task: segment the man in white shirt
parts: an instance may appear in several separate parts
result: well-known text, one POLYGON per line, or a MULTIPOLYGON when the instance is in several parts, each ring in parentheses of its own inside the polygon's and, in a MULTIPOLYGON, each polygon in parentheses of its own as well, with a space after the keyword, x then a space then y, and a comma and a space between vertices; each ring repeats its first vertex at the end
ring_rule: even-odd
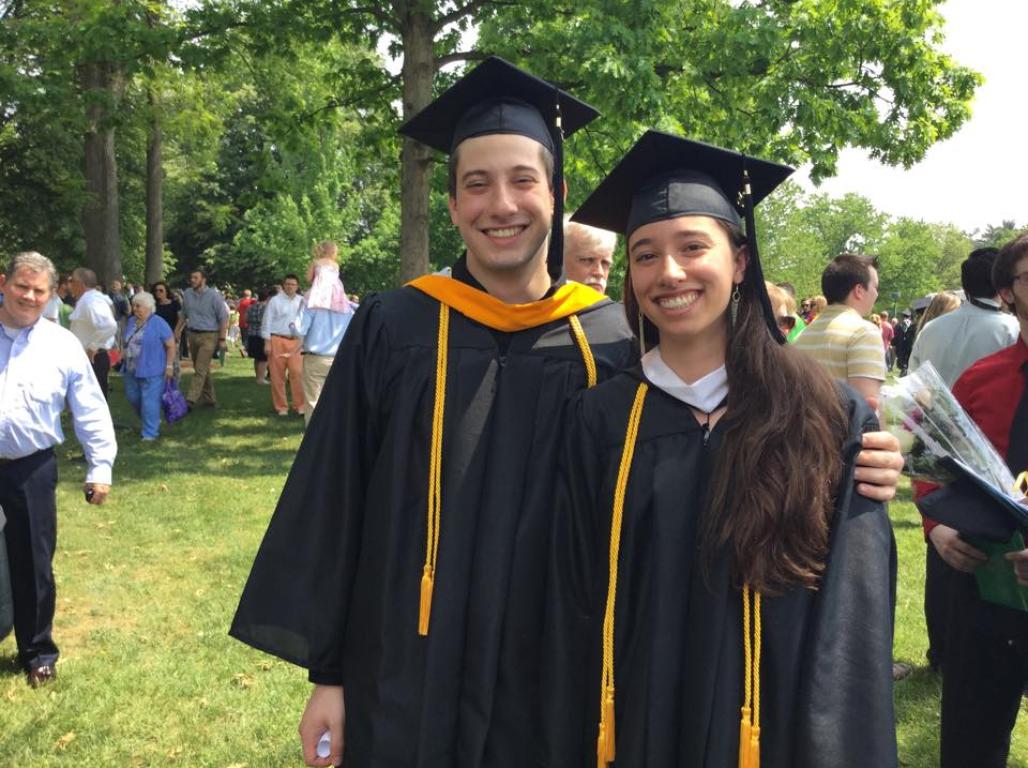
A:
MULTIPOLYGON (((967 301, 957 309, 930 321, 915 338, 908 369, 915 372, 924 362, 931 362, 947 385, 952 387, 964 371, 980 359, 1013 345, 1019 336, 1020 328, 1017 318, 1001 311, 998 294, 992 280, 992 273, 999 251, 992 247, 974 250, 961 266, 961 280, 967 301)), ((947 567, 935 546, 929 543, 927 550, 924 607, 929 640, 927 655, 930 666, 939 669, 943 661, 949 600, 947 592, 947 567)), ((938 525, 933 537, 956 537, 956 530, 938 525)), ((926 487, 915 483, 915 499, 920 499, 926 491, 926 487)))
POLYGON ((909 371, 915 371, 922 363, 930 361, 948 386, 952 386, 964 371, 979 359, 1012 345, 1018 339, 1019 325, 1015 316, 1002 312, 996 290, 990 275, 999 250, 989 247, 973 251, 961 266, 961 278, 966 300, 957 310, 936 318, 925 325, 916 338, 910 355, 909 371))
POLYGON ((109 494, 117 448, 110 413, 91 366, 75 337, 57 324, 41 319, 42 311, 56 285, 56 271, 49 259, 32 252, 15 255, 0 281, 4 301, 0 309, 0 504, 7 518, 4 534, 7 540, 14 605, 14 621, 19 660, 33 688, 48 683, 55 677, 58 649, 52 638, 52 623, 55 607, 55 584, 51 565, 56 545, 56 504, 57 460, 53 449, 64 440, 60 416, 67 405, 71 413, 76 435, 83 448, 88 466, 84 488, 86 502, 101 505, 109 494))
POLYGON ((262 321, 261 332, 269 365, 273 409, 282 417, 290 412, 285 389, 287 371, 292 399, 292 407, 296 413, 302 415, 304 411, 302 342, 299 326, 302 297, 298 294, 299 280, 295 274, 288 274, 283 280, 282 291, 269 300, 262 321))
POLYGON ((94 271, 81 267, 74 270, 69 280, 69 288, 75 300, 75 307, 69 317, 70 330, 80 341, 90 361, 104 397, 108 398, 108 377, 110 366, 109 350, 114 346, 117 329, 117 324, 109 298, 97 289, 97 277, 94 271))

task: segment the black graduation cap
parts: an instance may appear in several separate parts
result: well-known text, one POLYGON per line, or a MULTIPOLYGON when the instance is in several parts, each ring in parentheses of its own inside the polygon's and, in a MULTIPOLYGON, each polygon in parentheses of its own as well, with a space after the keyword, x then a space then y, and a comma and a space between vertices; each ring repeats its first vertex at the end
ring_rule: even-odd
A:
POLYGON ((790 167, 746 156, 737 152, 649 129, 592 193, 572 217, 573 221, 628 235, 645 224, 688 215, 709 215, 740 228, 745 219, 750 258, 745 280, 761 301, 767 322, 775 338, 784 343, 768 298, 759 256, 752 208, 794 172, 790 167))
POLYGON ((548 261, 551 275, 559 277, 563 262, 563 140, 600 115, 586 103, 496 56, 485 60, 402 126, 400 133, 448 155, 465 139, 492 134, 517 134, 526 136, 540 143, 554 154, 554 179, 555 208, 548 261))

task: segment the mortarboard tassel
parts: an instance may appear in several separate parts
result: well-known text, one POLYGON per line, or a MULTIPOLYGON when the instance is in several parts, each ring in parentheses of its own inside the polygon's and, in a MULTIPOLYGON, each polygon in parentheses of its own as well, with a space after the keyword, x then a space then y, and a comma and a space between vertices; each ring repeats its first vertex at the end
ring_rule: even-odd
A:
POLYGON ((560 90, 554 87, 555 102, 555 121, 551 129, 553 144, 554 164, 553 183, 554 205, 553 222, 547 260, 549 274, 553 281, 558 281, 563 273, 564 250, 563 239, 564 197, 563 142, 564 138, 560 102, 560 90))
POLYGON ((426 539, 426 555, 421 583, 418 632, 421 637, 428 635, 438 551, 441 516, 441 478, 443 423, 446 387, 449 306, 440 302, 439 326, 438 330, 435 391, 430 450, 428 501, 426 539))
POLYGON ((746 271, 746 279, 758 287, 757 294, 760 298, 764 315, 773 337, 777 343, 782 344, 786 343, 786 338, 775 321, 773 309, 770 305, 764 285, 764 277, 760 261, 756 230, 753 197, 749 174, 746 165, 746 159, 744 155, 743 162, 743 188, 740 195, 743 203, 747 240, 750 256, 746 271))

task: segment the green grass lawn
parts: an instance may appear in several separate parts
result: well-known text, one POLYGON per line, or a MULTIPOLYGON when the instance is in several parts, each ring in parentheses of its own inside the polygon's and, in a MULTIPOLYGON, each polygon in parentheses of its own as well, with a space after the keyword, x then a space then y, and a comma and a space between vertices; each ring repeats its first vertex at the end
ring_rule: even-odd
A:
MULTIPOLYGON (((271 409, 269 389, 254 384, 247 361, 229 358, 227 369, 215 371, 220 407, 203 410, 164 430, 158 443, 141 443, 135 421, 120 392, 120 379, 112 379, 112 404, 120 445, 113 496, 104 507, 86 506, 80 494, 85 462, 73 437, 60 449, 59 548, 55 564, 59 587, 55 637, 63 652, 57 682, 40 690, 29 689, 15 664, 13 637, 0 643, 0 764, 2 768, 161 766, 166 765, 264 768, 302 765, 295 729, 309 689, 304 672, 251 650, 225 634, 243 582, 300 439, 302 419, 277 417, 271 409)), ((920 667, 896 688, 901 764, 925 768, 937 764, 939 680, 923 666, 925 637, 921 603, 925 552, 918 517, 906 489, 892 509, 900 555, 896 658, 920 667)), ((1010 765, 1028 768, 1028 711, 1022 711, 1010 765)))

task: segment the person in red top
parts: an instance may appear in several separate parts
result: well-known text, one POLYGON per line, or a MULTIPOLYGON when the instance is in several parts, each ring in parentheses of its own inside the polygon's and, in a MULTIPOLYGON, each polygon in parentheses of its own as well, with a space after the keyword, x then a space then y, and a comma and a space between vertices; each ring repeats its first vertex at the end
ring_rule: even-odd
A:
POLYGON ((258 301, 254 298, 250 289, 244 289, 241 298, 238 302, 237 309, 239 316, 238 320, 241 338, 240 349, 244 355, 247 348, 247 343, 249 335, 249 328, 247 318, 247 311, 250 306, 258 301))
POLYGON ((894 331, 888 311, 883 310, 880 314, 881 322, 881 331, 886 359, 886 367, 887 371, 891 371, 894 363, 894 353, 892 347, 892 343, 894 336, 894 331))
MULTIPOLYGON (((1028 614, 980 600, 973 573, 986 559, 986 555, 962 539, 958 531, 924 517, 925 532, 948 567, 949 612, 943 673, 941 768, 1001 768, 1007 764, 1011 735, 1028 678, 1028 614)), ((979 360, 963 373, 952 388, 956 398, 1004 458, 1015 477, 1028 467, 1028 237, 1024 235, 1004 246, 993 268, 993 280, 1003 301, 1016 315, 1020 324, 1020 337, 1014 345, 979 360)), ((1028 549, 1008 556, 1020 582, 1028 587, 1028 549)))

